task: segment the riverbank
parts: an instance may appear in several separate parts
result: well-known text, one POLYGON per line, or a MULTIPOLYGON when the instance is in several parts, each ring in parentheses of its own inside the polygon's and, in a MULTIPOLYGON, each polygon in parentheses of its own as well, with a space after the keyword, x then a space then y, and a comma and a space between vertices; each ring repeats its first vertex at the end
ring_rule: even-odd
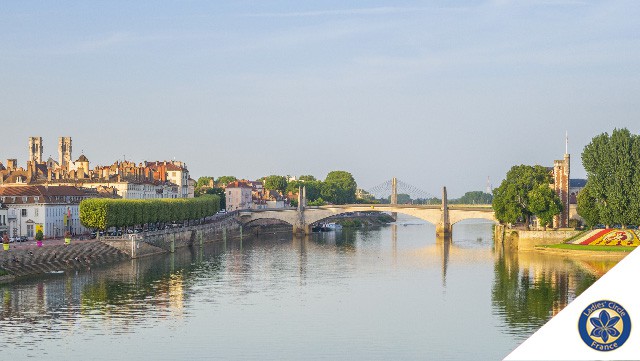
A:
POLYGON ((597 260, 599 259, 620 261, 633 251, 636 248, 631 248, 628 250, 608 250, 586 249, 566 248, 562 248, 546 246, 535 246, 535 251, 540 253, 560 255, 574 259, 580 259, 597 260))
POLYGON ((11 244, 9 250, 0 252, 0 283, 7 283, 22 278, 50 274, 59 274, 75 270, 85 270, 130 259, 165 253, 173 253, 175 249, 229 240, 243 237, 243 229, 235 219, 226 217, 216 222, 162 231, 126 236, 124 238, 106 237, 90 240, 83 240, 73 239, 69 245, 65 245, 64 240, 46 240, 40 248, 35 241, 11 244))
POLYGON ((392 223, 396 220, 390 215, 385 213, 377 212, 373 212, 369 213, 365 213, 347 216, 341 216, 333 218, 330 218, 330 220, 344 227, 352 228, 367 227, 376 227, 392 223))

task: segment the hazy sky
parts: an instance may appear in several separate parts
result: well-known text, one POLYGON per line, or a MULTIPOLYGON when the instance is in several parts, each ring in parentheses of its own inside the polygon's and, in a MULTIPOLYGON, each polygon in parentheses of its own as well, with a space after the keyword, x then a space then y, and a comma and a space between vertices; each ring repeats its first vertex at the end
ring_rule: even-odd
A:
POLYGON ((17 158, 21 165, 26 162, 28 136, 43 136, 46 156, 57 158, 57 137, 72 136, 75 159, 83 150, 93 166, 124 158, 134 161, 176 159, 186 162, 194 178, 204 175, 256 178, 271 174, 313 174, 322 179, 331 170, 349 170, 362 188, 370 188, 394 177, 437 195, 445 184, 451 196, 485 188, 488 175, 496 187, 513 164, 551 164, 563 156, 565 131, 569 132, 573 177, 584 177, 579 154, 593 136, 620 126, 640 133, 640 1, 279 1, 183 1, 139 2, 128 1, 0 1, 0 159, 17 158))

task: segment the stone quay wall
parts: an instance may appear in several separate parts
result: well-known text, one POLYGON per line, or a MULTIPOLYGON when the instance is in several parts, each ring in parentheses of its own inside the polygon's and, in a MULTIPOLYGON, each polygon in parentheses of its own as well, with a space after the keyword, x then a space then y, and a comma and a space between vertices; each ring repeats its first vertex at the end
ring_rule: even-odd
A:
POLYGON ((205 224, 189 226, 161 231, 137 234, 116 239, 112 237, 106 237, 94 240, 77 241, 73 240, 70 245, 45 243, 44 247, 28 246, 12 246, 9 251, 0 251, 0 269, 6 270, 10 274, 0 277, 0 283, 13 281, 17 277, 21 277, 51 273, 59 273, 71 270, 89 269, 92 267, 155 254, 172 252, 177 248, 198 245, 242 237, 244 233, 240 223, 233 217, 224 217, 205 224))
POLYGON ((0 268, 10 273, 11 276, 17 277, 58 272, 77 269, 86 269, 96 265, 101 265, 129 259, 129 256, 119 250, 99 241, 91 240, 93 241, 84 241, 72 242, 69 246, 61 245, 51 245, 40 247, 9 248, 9 251, 0 251, 0 268))
POLYGON ((153 254, 174 252, 176 248, 186 247, 241 237, 244 231, 240 223, 234 217, 229 217, 210 223, 143 233, 126 236, 120 239, 108 237, 104 237, 103 241, 111 246, 125 253, 132 258, 138 258, 153 254))
POLYGON ((532 231, 511 229, 507 228, 503 225, 499 224, 495 226, 494 233, 494 238, 497 244, 504 244, 505 247, 522 251, 534 250, 536 245, 549 245, 562 243, 563 241, 580 233, 581 231, 570 229, 546 230, 548 231, 536 230, 532 231))

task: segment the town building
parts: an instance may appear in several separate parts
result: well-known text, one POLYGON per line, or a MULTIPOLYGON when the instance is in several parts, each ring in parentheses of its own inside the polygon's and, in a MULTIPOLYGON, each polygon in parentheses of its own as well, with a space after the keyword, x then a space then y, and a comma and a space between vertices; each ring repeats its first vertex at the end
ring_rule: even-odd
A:
POLYGON ((8 207, 7 221, 8 232, 11 237, 25 236, 30 239, 34 238, 37 231, 41 230, 46 238, 62 237, 67 230, 74 234, 86 234, 89 230, 81 225, 79 218, 79 203, 84 199, 89 198, 88 194, 78 188, 70 186, 22 185, 5 185, 0 187, 0 202, 8 207))
POLYGON ((247 181, 241 180, 237 180, 226 185, 225 189, 226 211, 232 211, 244 209, 251 209, 253 204, 252 199, 252 194, 253 188, 251 184, 247 181))
POLYGON ((166 198, 194 198, 195 181, 191 179, 185 163, 178 161, 166 161, 146 162, 137 164, 130 161, 118 161, 108 166, 97 166, 92 169, 89 160, 84 154, 80 155, 76 161, 72 161, 72 137, 60 137, 58 143, 58 162, 50 157, 43 163, 42 158, 43 146, 41 137, 29 137, 29 158, 26 168, 18 167, 16 159, 8 159, 6 168, 0 164, 0 185, 63 185, 95 189, 101 195, 110 195, 116 198, 135 199, 166 198))
POLYGON ((0 238, 6 234, 8 234, 8 209, 5 204, 0 203, 0 238))

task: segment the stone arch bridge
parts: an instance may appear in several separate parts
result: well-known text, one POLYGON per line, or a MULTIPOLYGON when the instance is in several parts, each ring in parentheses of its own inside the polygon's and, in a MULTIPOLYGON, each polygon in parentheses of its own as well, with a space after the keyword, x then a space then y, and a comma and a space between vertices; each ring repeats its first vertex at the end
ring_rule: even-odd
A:
POLYGON ((300 191, 299 207, 288 209, 271 209, 245 210, 238 213, 239 221, 244 225, 260 219, 276 219, 292 225, 294 233, 300 233, 309 234, 313 224, 333 216, 354 212, 369 212, 373 211, 406 214, 426 221, 435 225, 437 235, 450 235, 454 224, 460 221, 468 219, 484 219, 497 222, 491 205, 447 205, 446 188, 443 188, 443 200, 442 205, 409 205, 387 204, 367 204, 333 205, 314 207, 305 207, 304 190, 300 191))

